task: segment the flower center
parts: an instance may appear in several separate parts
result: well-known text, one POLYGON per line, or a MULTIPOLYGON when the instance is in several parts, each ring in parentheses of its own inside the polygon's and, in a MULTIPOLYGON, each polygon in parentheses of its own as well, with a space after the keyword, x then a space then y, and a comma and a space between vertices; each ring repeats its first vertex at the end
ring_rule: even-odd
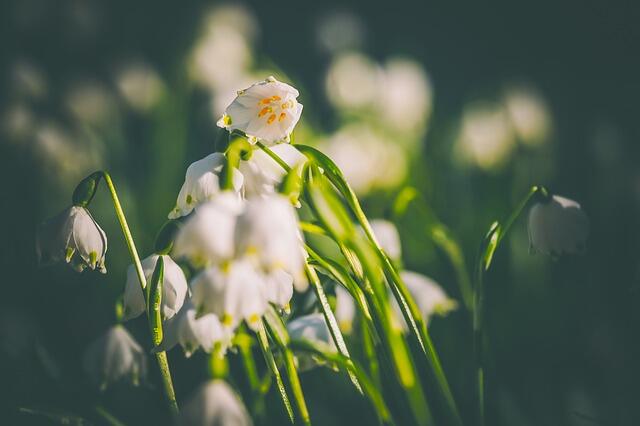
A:
POLYGON ((269 125, 273 123, 277 120, 280 122, 287 118, 287 114, 286 110, 292 108, 294 105, 293 100, 289 99, 288 101, 281 103, 278 102, 282 100, 280 96, 274 95, 269 97, 261 99, 258 103, 258 106, 261 107, 257 115, 259 118, 266 117, 266 124, 269 125))

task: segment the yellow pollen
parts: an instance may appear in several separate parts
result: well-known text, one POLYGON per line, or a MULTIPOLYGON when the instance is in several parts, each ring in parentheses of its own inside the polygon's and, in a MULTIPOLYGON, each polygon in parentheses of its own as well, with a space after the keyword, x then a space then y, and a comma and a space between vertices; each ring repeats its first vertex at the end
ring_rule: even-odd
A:
POLYGON ((276 115, 275 114, 271 114, 268 119, 267 122, 267 124, 271 124, 275 121, 276 117, 276 115))
POLYGON ((281 97, 280 97, 276 95, 272 96, 271 99, 273 101, 277 101, 281 100, 281 97))
POLYGON ((228 326, 232 325, 233 319, 232 315, 225 313, 223 316, 222 321, 223 325, 228 326))
POLYGON ((283 121, 286 117, 286 113, 285 112, 281 112, 283 113, 280 113, 278 120, 279 118, 279 121, 283 121))
POLYGON ((267 114, 272 112, 272 107, 268 106, 263 108, 262 108, 258 115, 258 117, 261 117, 267 114))
POLYGON ((259 104, 266 105, 271 103, 277 101, 281 100, 281 97, 275 95, 268 98, 264 98, 261 100, 260 100, 259 104))
POLYGON ((252 314, 248 319, 248 322, 251 324, 258 322, 258 321, 260 317, 256 314, 252 314))

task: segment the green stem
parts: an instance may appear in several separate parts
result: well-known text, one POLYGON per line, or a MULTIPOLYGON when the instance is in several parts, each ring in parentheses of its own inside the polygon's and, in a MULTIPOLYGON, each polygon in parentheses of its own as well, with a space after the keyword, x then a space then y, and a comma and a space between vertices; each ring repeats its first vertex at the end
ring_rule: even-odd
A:
POLYGON ((534 196, 540 194, 547 197, 549 193, 545 187, 535 185, 537 186, 532 186, 527 194, 512 213, 503 223, 504 223, 498 237, 498 244, 499 244, 515 222, 525 208, 534 196))
POLYGON ((282 377, 279 371, 274 357, 269 345, 268 339, 265 328, 263 323, 260 327, 257 333, 258 340, 267 366, 275 378, 280 395, 291 422, 294 423, 294 415, 292 407, 283 382, 282 377))
POLYGON ((287 173, 291 171, 291 167, 275 153, 268 147, 261 142, 262 141, 257 141, 255 144, 284 169, 287 173))
POLYGON ((283 348, 283 352, 287 374, 298 412, 301 420, 304 425, 311 425, 310 417, 308 411, 305 399, 295 364, 294 356, 291 350, 287 347, 283 348))
MULTIPOLYGON (((109 190, 117 217, 129 251, 143 294, 145 293, 146 283, 146 279, 138 253, 130 230, 128 225, 114 185, 108 172, 101 171, 102 176, 109 190)), ((171 411, 173 415, 177 415, 179 411, 174 390, 171 376, 167 357, 165 352, 157 352, 155 356, 161 375, 165 394, 171 411)))

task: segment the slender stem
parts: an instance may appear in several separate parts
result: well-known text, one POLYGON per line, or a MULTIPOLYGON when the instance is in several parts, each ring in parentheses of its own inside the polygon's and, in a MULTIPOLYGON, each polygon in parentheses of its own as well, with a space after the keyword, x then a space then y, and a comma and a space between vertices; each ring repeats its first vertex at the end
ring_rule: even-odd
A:
POLYGON ((280 395, 291 422, 294 423, 294 415, 288 395, 274 357, 269 346, 268 339, 264 325, 261 325, 257 333, 259 343, 267 366, 275 378, 280 395))
POLYGON ((261 149, 275 161, 287 172, 291 171, 291 167, 275 153, 268 147, 261 142, 262 141, 258 141, 257 140, 256 145, 261 149))
POLYGON ((296 405, 302 423, 306 425, 311 425, 310 418, 305 399, 295 364, 294 356, 292 352, 289 348, 283 348, 283 353, 285 362, 285 366, 296 405))
MULTIPOLYGON (((146 284, 146 279, 138 253, 130 230, 128 225, 114 185, 108 172, 102 170, 101 174, 109 190, 117 217, 129 251, 142 290, 144 295, 146 284)), ((173 415, 177 415, 179 411, 174 390, 171 376, 167 357, 165 352, 158 352, 155 354, 157 363, 159 367, 163 383, 164 390, 168 401, 169 407, 173 415)))
POLYGON ((517 207, 506 220, 501 223, 505 223, 504 224, 498 237, 498 244, 501 242, 503 238, 528 204, 533 197, 539 193, 548 196, 548 190, 542 186, 536 186, 531 187, 529 191, 517 207))

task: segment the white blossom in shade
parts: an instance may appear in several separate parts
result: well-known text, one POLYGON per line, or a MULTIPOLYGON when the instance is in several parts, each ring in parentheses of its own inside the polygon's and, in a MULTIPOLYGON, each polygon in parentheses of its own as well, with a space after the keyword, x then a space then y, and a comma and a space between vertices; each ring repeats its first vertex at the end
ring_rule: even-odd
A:
POLYGON ((82 81, 74 84, 69 90, 65 97, 66 106, 71 114, 79 121, 94 124, 101 124, 105 123, 115 116, 117 110, 114 96, 105 86, 100 83, 93 81, 82 81))
POLYGON ((79 272, 88 267, 93 270, 98 269, 101 273, 106 273, 105 258, 107 247, 107 239, 105 234, 86 208, 73 205, 53 218, 40 225, 37 236, 37 247, 38 257, 41 264, 46 264, 63 260, 63 259, 79 272))
MULTIPOLYGON (((338 352, 324 317, 321 313, 314 313, 296 318, 287 324, 287 329, 291 339, 307 340, 321 347, 330 352, 338 352)), ((302 355, 297 357, 299 370, 304 371, 308 370, 323 363, 313 357, 302 355)))
POLYGON ((238 396, 233 390, 225 381, 219 379, 215 379, 207 382, 200 386, 181 409, 178 419, 179 426, 251 426, 252 422, 247 410, 238 396))
POLYGON ((545 102, 541 95, 532 89, 524 87, 515 87, 508 90, 505 95, 504 102, 511 121, 520 141, 527 145, 536 146, 546 142, 551 129, 551 115, 545 102))
POLYGON ((370 220, 370 225, 377 240, 384 252, 393 260, 400 260, 402 255, 400 236, 395 224, 389 221, 380 219, 370 220))
POLYGON ((405 132, 413 132, 424 127, 431 114, 433 98, 432 88, 429 78, 421 65, 415 61, 407 59, 396 58, 388 61, 384 66, 383 84, 380 85, 378 107, 381 120, 393 130, 405 132))
POLYGON ((281 270, 275 270, 266 275, 265 276, 266 296, 268 301, 283 309, 287 309, 290 301, 293 295, 293 277, 288 273, 280 269, 281 270))
POLYGON ((505 108, 498 104, 484 103, 478 103, 467 106, 463 113, 460 130, 456 146, 457 153, 463 160, 484 170, 489 171, 500 170, 507 162, 515 149, 515 133, 505 108))
POLYGON ((148 111, 160 101, 165 89, 164 83, 156 71, 148 65, 142 62, 132 62, 120 68, 116 76, 116 85, 120 95, 129 106, 138 111, 148 111))
MULTIPOLYGON (((204 202, 212 200, 222 192, 220 184, 220 175, 226 162, 225 154, 219 153, 212 153, 204 158, 193 163, 188 167, 185 178, 185 182, 181 188, 177 199, 176 206, 168 215, 169 219, 175 219, 189 214, 198 205, 204 202)), ((234 169, 232 176, 232 184, 233 190, 237 192, 236 197, 241 198, 239 193, 243 184, 243 176, 238 170, 234 169)))
POLYGON ((201 348, 209 354, 218 343, 220 350, 224 351, 229 346, 231 337, 229 331, 222 325, 218 316, 212 313, 207 313, 197 316, 197 312, 192 302, 188 300, 176 315, 164 323, 164 334, 163 341, 156 350, 159 351, 165 351, 169 350, 179 343, 182 347, 186 356, 190 357, 197 349, 201 348))
POLYGON ((122 381, 127 381, 137 386, 146 374, 146 353, 123 326, 117 325, 110 328, 106 333, 90 344, 85 352, 83 360, 84 368, 93 382, 103 390, 110 385, 122 381))
POLYGON ((287 197, 279 194, 274 194, 268 197, 248 199, 244 211, 238 218, 235 234, 236 250, 237 256, 246 256, 256 262, 267 273, 281 269, 292 275, 297 291, 303 291, 308 286, 304 270, 306 254, 303 247, 303 238, 299 228, 298 220, 295 210, 287 197))
POLYGON ((260 320, 268 306, 266 283, 263 274, 257 271, 253 263, 245 259, 239 259, 220 267, 216 266, 209 267, 198 274, 191 282, 192 302, 199 312, 213 313, 220 318, 224 326, 230 329, 234 329, 244 320, 250 328, 256 330, 260 325, 260 320))
MULTIPOLYGON (((265 196, 276 192, 276 187, 280 184, 286 173, 284 169, 274 160, 270 156, 260 149, 253 150, 250 160, 240 162, 239 170, 244 177, 244 187, 246 196, 265 196)), ((307 157, 290 144, 279 144, 269 148, 292 168, 301 163, 305 162, 307 157)))
POLYGON ((218 125, 231 131, 238 130, 253 138, 272 144, 281 141, 288 141, 290 135, 301 116, 303 106, 296 100, 300 93, 288 84, 277 81, 274 77, 270 76, 265 80, 254 84, 246 89, 238 91, 237 97, 227 108, 218 125))
MULTIPOLYGON (((449 298, 442 288, 434 281, 430 278, 418 273, 404 270, 400 272, 400 277, 406 285, 416 304, 421 314, 424 321, 428 322, 433 315, 437 315, 444 316, 457 308, 457 302, 449 298)), ((407 329, 402 313, 395 299, 393 299, 394 319, 394 325, 400 329, 405 330, 407 329)))
MULTIPOLYGON (((163 255, 164 267, 164 273, 162 299, 162 313, 163 319, 168 319, 172 317, 181 309, 188 291, 188 285, 182 269, 167 255, 163 255)), ((146 308, 145 297, 141 288, 134 265, 130 265, 127 271, 127 276, 124 294, 124 320, 128 320, 136 317, 145 312, 146 308)), ((147 282, 150 282, 157 262, 160 256, 155 254, 146 258, 141 262, 145 277, 147 282)))
POLYGON ((379 92, 381 85, 382 72, 376 64, 363 54, 350 52, 339 55, 330 65, 326 78, 326 90, 329 101, 337 108, 348 110, 371 108, 376 102, 376 98, 379 92))
POLYGON ((234 230, 238 214, 242 211, 243 206, 238 194, 232 191, 224 191, 213 200, 199 206, 194 214, 190 216, 179 230, 174 241, 173 254, 178 258, 187 258, 195 265, 199 266, 214 263, 220 263, 231 259, 234 254, 234 230))
POLYGON ((355 301, 349 292, 340 285, 336 285, 335 291, 336 295, 335 316, 341 330, 345 333, 349 333, 351 332, 356 313, 356 308, 355 301))
POLYGON ((555 256, 567 253, 579 253, 585 249, 589 230, 589 220, 579 204, 575 201, 556 195, 554 195, 548 199, 537 203, 530 209, 528 220, 528 230, 531 248, 535 251, 555 256))

